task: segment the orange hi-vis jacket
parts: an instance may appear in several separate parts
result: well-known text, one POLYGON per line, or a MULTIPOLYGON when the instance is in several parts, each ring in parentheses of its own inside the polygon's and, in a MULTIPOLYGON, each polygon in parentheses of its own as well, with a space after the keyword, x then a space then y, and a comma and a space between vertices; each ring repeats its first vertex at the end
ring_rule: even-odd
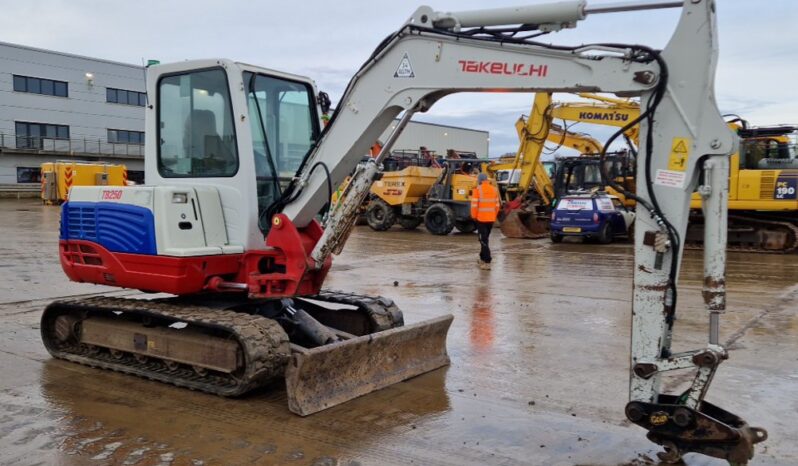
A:
POLYGON ((484 181, 476 188, 472 191, 471 204, 471 217, 478 222, 492 222, 496 221, 497 215, 500 209, 500 201, 498 192, 496 188, 488 182, 484 181))

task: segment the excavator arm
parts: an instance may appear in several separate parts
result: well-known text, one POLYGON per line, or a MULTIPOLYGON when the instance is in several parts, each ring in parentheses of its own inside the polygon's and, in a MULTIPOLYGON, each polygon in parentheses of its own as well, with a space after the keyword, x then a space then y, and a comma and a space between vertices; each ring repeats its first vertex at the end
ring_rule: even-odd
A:
POLYGON ((494 173, 505 170, 519 173, 518 180, 511 176, 505 193, 508 201, 525 194, 527 190, 533 187, 543 202, 549 205, 554 197, 553 186, 540 160, 542 150, 551 132, 550 126, 550 120, 547 116, 547 111, 551 103, 551 96, 547 93, 537 93, 533 102, 529 117, 522 116, 516 121, 515 126, 519 141, 519 148, 513 160, 505 163, 494 163, 487 166, 488 171, 494 173))
POLYGON ((540 238, 548 235, 549 223, 549 209, 555 198, 554 185, 540 159, 544 147, 551 134, 551 119, 549 115, 551 104, 551 93, 536 93, 528 118, 521 116, 515 125, 519 140, 519 148, 512 162, 501 164, 495 164, 489 167, 489 171, 509 170, 510 177, 504 191, 505 200, 499 217, 502 234, 512 238, 540 238), (517 180, 512 176, 516 171, 519 175, 517 180))
MULTIPOLYGON (((530 188, 534 188, 542 204, 549 206, 556 196, 554 185, 540 159, 546 142, 552 143, 559 147, 567 147, 578 151, 582 155, 597 155, 603 150, 603 144, 586 134, 574 132, 552 122, 551 110, 559 104, 552 104, 552 93, 536 93, 529 116, 522 115, 516 122, 515 126, 519 141, 519 148, 513 160, 501 163, 490 164, 487 168, 490 172, 506 171, 519 172, 519 177, 510 177, 507 190, 510 194, 508 201, 525 194, 530 188)), ((593 95, 580 93, 580 95, 589 96, 593 95)), ((610 99, 602 96, 596 98, 610 99)))
MULTIPOLYGON (((616 99, 588 93, 579 93, 580 97, 599 101, 595 103, 573 102, 558 102, 553 105, 550 113, 552 118, 572 122, 581 122, 622 128, 627 126, 629 122, 633 121, 639 117, 640 113, 639 105, 635 102, 622 99, 616 99)), ((635 125, 625 129, 624 134, 635 146, 639 146, 639 127, 635 125)))
MULTIPOLYGON (((640 140, 636 202, 646 212, 637 216, 635 251, 630 398, 626 413, 631 421, 647 429, 651 440, 665 446, 669 460, 691 450, 743 464, 753 455, 753 444, 765 439, 765 430, 752 428, 736 416, 703 400, 718 366, 729 354, 718 343, 719 318, 725 308, 725 260, 729 156, 736 148, 736 140, 726 126, 715 104, 713 88, 717 54, 714 0, 692 0, 683 4, 681 18, 666 48, 660 52, 645 47, 600 44, 575 47, 552 46, 485 32, 487 27, 506 24, 572 25, 594 11, 580 1, 517 8, 443 14, 426 7, 419 8, 400 30, 385 39, 351 81, 307 165, 327 164, 335 186, 352 170, 374 140, 401 113, 405 113, 378 157, 356 172, 342 208, 332 214, 310 257, 318 266, 342 246, 354 220, 353 212, 378 174, 377 165, 414 112, 424 112, 439 99, 455 92, 599 92, 641 96, 642 114, 629 113, 621 129, 626 132, 639 122, 640 140), (698 186, 701 171, 707 216, 703 297, 709 314, 709 344, 700 349, 674 355, 670 349, 677 306, 677 281, 683 249, 691 194, 698 186), (662 381, 668 370, 693 369, 697 375, 687 392, 672 395, 663 392, 662 381)), ((301 229, 308 224, 326 201, 323 173, 304 171, 293 187, 295 200, 284 207, 282 215, 301 229)), ((682 2, 661 2, 656 6, 673 6, 682 2)))
POLYGON ((598 154, 602 151, 603 146, 600 142, 588 135, 583 133, 577 133, 566 129, 559 125, 552 123, 549 133, 547 137, 548 141, 558 145, 567 147, 578 151, 581 155, 598 154))

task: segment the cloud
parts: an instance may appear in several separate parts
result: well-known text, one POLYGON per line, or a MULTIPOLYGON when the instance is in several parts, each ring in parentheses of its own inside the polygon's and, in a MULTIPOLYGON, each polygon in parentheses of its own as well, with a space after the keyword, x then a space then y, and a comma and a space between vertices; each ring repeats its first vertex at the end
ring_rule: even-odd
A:
MULTIPOLYGON (((347 82, 380 41, 409 17, 418 4, 385 0, 292 1, 262 0, 147 0, 112 2, 98 2, 91 0, 31 0, 4 4, 0 25, 4 41, 132 63, 152 58, 167 62, 194 58, 225 57, 310 76, 337 101, 347 82)), ((726 0, 717 2, 720 43, 720 56, 716 86, 717 99, 723 112, 738 113, 756 124, 794 122, 798 88, 793 84, 798 68, 794 50, 798 35, 794 22, 798 15, 798 2, 791 0, 756 2, 726 0)), ((491 154, 515 150, 514 124, 519 115, 529 112, 531 94, 448 96, 418 119, 488 130, 491 134, 491 154)), ((593 42, 643 43, 664 48, 679 18, 677 9, 609 15, 590 15, 578 28, 540 37, 543 41, 571 45, 593 42)), ((444 12, 487 7, 481 0, 436 0, 433 7, 444 12)), ((489 7, 514 6, 523 0, 493 0, 489 7)), ((602 135, 603 129, 588 129, 602 135)))

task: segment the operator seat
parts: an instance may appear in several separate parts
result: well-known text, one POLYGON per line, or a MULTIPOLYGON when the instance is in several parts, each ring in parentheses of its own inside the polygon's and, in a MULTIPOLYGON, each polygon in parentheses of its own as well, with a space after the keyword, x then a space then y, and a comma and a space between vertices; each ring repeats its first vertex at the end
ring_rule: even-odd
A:
POLYGON ((192 160, 192 173, 207 175, 228 175, 233 173, 228 173, 235 163, 228 148, 217 131, 216 116, 213 111, 202 109, 193 109, 186 120, 184 136, 184 144, 192 160))

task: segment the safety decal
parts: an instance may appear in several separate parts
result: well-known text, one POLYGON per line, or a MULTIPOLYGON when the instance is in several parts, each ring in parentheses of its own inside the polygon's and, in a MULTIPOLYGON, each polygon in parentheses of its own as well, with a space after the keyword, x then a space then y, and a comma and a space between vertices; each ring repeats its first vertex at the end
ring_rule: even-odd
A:
POLYGON ((666 170, 658 169, 656 175, 654 182, 655 185, 677 188, 683 188, 684 186, 686 175, 683 171, 666 170))
POLYGON ((397 78, 415 78, 414 72, 407 53, 405 53, 399 64, 399 65, 395 72, 394 77, 397 78))
POLYGON ((674 137, 672 143, 668 166, 668 170, 679 171, 685 171, 687 167, 687 163, 689 158, 689 148, 690 142, 689 138, 684 138, 674 137))

